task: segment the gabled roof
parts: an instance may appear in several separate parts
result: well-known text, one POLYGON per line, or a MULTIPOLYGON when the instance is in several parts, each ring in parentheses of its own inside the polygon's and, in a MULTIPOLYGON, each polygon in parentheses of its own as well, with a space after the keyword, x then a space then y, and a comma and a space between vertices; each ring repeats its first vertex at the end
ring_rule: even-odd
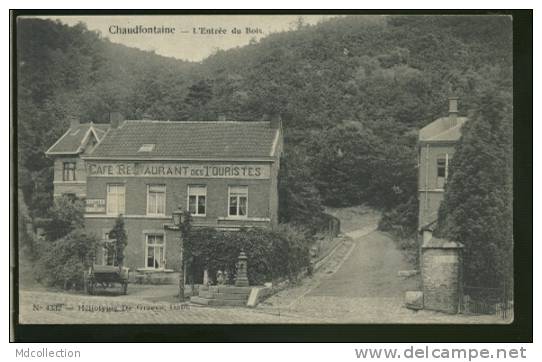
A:
POLYGON ((424 127, 419 131, 419 141, 427 141, 431 142, 446 141, 458 141, 461 136, 461 129, 463 125, 468 119, 465 117, 441 117, 424 127))
POLYGON ((95 158, 146 159, 177 159, 188 158, 192 159, 209 158, 223 159, 240 158, 263 158, 267 159, 275 156, 280 133, 279 129, 271 127, 270 122, 234 122, 230 121, 186 122, 154 121, 142 120, 144 121, 125 121, 117 128, 111 128, 104 138, 86 158, 96 159, 95 158), (142 145, 154 145, 154 147, 144 147, 153 150, 142 152, 142 145))
POLYGON ((46 152, 47 155, 53 155, 76 154, 80 153, 82 150, 89 137, 95 137, 99 141, 102 139, 110 125, 108 124, 93 124, 92 122, 70 127, 67 132, 59 138, 57 142, 50 147, 46 152))

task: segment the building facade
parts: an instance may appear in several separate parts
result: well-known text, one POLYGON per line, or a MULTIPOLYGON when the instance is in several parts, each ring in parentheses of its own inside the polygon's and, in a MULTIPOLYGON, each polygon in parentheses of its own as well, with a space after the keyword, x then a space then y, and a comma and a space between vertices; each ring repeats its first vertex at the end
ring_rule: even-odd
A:
POLYGON ((86 172, 85 163, 81 156, 91 153, 96 145, 103 137, 109 128, 109 124, 92 124, 94 123, 80 124, 77 120, 72 119, 70 127, 46 152, 46 155, 54 160, 54 179, 53 184, 54 196, 68 195, 79 198, 86 198, 86 172))
MULTIPOLYGON (((192 215, 193 227, 211 227, 221 229, 236 230, 242 227, 269 227, 278 223, 278 175, 282 150, 282 130, 280 118, 267 122, 225 122, 120 121, 114 119, 94 144, 83 152, 66 156, 48 153, 60 165, 74 160, 79 170, 77 178, 85 181, 76 195, 86 199, 85 224, 87 229, 106 241, 118 215, 123 214, 128 241, 125 251, 125 265, 138 271, 177 271, 180 263, 179 232, 168 229, 174 209, 188 210, 192 215)), ((104 264, 111 263, 113 258, 104 251, 98 262, 104 264)), ((60 182, 55 184, 55 195, 66 193, 60 182)), ((63 172, 55 172, 55 182, 63 179, 63 172)))
POLYGON ((461 129, 467 118, 458 116, 457 98, 451 97, 449 100, 449 112, 448 116, 439 118, 423 128, 419 131, 418 140, 418 193, 419 207, 418 230, 420 231, 425 227, 435 222, 438 217, 438 211, 444 196, 444 189, 448 176, 449 165, 455 151, 455 146, 461 135, 461 129))

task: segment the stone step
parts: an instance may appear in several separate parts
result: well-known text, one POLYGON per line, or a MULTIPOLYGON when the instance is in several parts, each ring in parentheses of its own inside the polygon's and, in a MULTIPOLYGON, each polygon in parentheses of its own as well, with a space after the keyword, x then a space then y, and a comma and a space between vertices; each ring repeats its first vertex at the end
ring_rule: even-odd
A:
POLYGON ((248 293, 246 294, 221 293, 217 293, 206 291, 200 291, 199 293, 199 297, 210 299, 231 300, 247 300, 249 295, 248 293))
POLYGON ((246 306, 246 301, 242 300, 226 300, 210 299, 198 297, 191 297, 190 301, 195 304, 201 305, 216 306, 246 306))
POLYGON ((209 305, 210 299, 203 298, 196 296, 194 296, 190 298, 190 302, 195 304, 204 305, 209 305))
POLYGON ((248 286, 249 287, 241 287, 222 285, 218 285, 220 286, 204 286, 200 287, 200 291, 207 291, 217 293, 242 294, 249 294, 252 287, 248 286))

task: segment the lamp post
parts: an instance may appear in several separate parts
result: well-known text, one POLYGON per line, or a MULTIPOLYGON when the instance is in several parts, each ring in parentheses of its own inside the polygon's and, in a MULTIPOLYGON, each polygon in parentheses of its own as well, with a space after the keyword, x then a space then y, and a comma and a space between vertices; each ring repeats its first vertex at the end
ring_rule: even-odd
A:
POLYGON ((181 227, 184 221, 184 212, 179 208, 172 212, 172 221, 174 230, 179 230, 180 244, 180 265, 179 288, 179 299, 181 302, 184 301, 185 292, 184 273, 184 259, 183 255, 184 247, 183 232, 181 227))

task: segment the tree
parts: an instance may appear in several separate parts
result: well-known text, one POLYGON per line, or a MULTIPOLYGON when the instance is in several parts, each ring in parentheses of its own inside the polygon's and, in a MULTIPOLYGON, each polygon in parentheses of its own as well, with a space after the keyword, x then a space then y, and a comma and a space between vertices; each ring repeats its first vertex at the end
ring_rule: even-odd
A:
POLYGON ((50 242, 44 241, 39 244, 40 256, 35 267, 35 274, 38 280, 47 285, 56 286, 63 286, 65 290, 73 286, 81 288, 83 285, 83 273, 87 270, 95 255, 97 240, 95 235, 87 234, 83 228, 78 228, 57 240, 50 242))
POLYGON ((83 228, 84 222, 84 205, 82 201, 77 199, 73 199, 67 196, 55 197, 52 207, 48 211, 48 219, 44 224, 45 235, 49 241, 53 241, 65 236, 73 230, 83 228))
POLYGON ((513 199, 512 188, 512 101, 510 93, 502 93, 495 89, 488 89, 480 98, 477 108, 463 128, 463 134, 457 146, 456 152, 450 166, 449 181, 446 187, 445 195, 439 211, 438 234, 447 238, 464 244, 464 281, 469 286, 501 289, 506 287, 510 292, 512 284, 513 214, 512 203, 513 199))
POLYGON ((188 93, 184 100, 188 107, 187 112, 185 116, 188 120, 196 120, 198 121, 205 120, 205 118, 209 117, 209 110, 207 106, 213 96, 213 90, 210 84, 207 80, 202 79, 196 83, 192 84, 188 89, 188 93))
POLYGON ((315 231, 323 224, 323 218, 324 208, 318 191, 314 185, 308 166, 303 163, 301 156, 294 153, 287 153, 281 160, 281 167, 279 173, 279 221, 283 223, 290 223, 304 226, 315 231))
POLYGON ((127 244, 127 235, 125 230, 124 223, 123 215, 121 213, 117 218, 114 226, 110 232, 109 237, 115 240, 114 245, 115 264, 122 267, 124 258, 124 250, 127 244))

